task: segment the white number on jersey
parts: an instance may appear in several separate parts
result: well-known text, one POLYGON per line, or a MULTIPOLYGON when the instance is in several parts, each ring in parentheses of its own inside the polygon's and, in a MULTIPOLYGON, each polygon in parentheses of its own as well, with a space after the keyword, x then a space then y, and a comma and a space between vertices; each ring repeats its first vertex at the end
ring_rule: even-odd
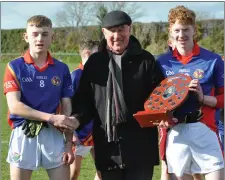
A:
POLYGON ((44 81, 45 80, 40 80, 40 87, 44 87, 45 86, 44 81))

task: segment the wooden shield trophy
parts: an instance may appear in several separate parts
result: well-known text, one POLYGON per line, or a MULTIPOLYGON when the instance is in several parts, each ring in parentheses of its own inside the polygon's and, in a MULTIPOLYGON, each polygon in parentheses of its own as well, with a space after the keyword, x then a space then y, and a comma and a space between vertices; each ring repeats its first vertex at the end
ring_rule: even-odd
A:
POLYGON ((150 95, 148 99, 144 104, 144 107, 145 111, 140 111, 133 115, 140 125, 142 127, 150 127, 157 126, 162 120, 166 121, 170 124, 174 124, 172 120, 172 111, 182 104, 186 99, 188 96, 189 88, 188 86, 191 80, 192 80, 191 77, 183 74, 176 74, 178 75, 171 76, 163 80, 154 90, 150 95))

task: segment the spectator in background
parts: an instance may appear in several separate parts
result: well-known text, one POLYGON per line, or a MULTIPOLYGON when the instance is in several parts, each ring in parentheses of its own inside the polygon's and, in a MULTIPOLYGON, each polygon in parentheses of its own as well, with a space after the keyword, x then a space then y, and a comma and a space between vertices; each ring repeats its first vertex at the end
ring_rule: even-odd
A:
MULTIPOLYGON (((75 156, 75 161, 70 166, 70 180, 77 180, 80 174, 82 159, 89 153, 87 152, 91 152, 93 159, 95 159, 94 152, 94 145, 92 135, 93 121, 92 121, 86 125, 81 129, 79 131, 75 131, 74 133, 73 142, 75 146, 74 154, 75 156)), ((97 41, 88 40, 86 41, 82 41, 79 46, 79 51, 82 61, 79 65, 71 74, 72 81, 74 92, 75 93, 79 86, 80 78, 81 78, 84 66, 88 59, 90 55, 98 51, 99 42, 97 41)), ((99 171, 98 170, 96 174, 94 180, 99 180, 101 179, 101 175, 99 171)))

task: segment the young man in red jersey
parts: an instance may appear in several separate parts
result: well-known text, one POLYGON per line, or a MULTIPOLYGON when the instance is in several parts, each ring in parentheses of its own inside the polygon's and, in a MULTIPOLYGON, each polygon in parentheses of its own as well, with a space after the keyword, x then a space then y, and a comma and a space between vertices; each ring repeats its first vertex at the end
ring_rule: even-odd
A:
POLYGON ((13 130, 11 135, 7 160, 10 164, 10 174, 11 180, 31 180, 32 171, 42 166, 47 172, 50 179, 69 180, 69 164, 73 163, 74 157, 72 151, 72 131, 77 128, 78 124, 74 117, 68 117, 71 113, 71 102, 70 98, 73 94, 72 84, 68 66, 52 57, 48 50, 52 42, 53 36, 52 21, 48 18, 42 15, 39 15, 28 18, 26 30, 24 37, 25 41, 29 44, 29 48, 23 56, 9 62, 6 67, 4 79, 4 91, 7 100, 9 111, 9 122, 13 130), (60 102, 62 107, 61 112, 64 115, 56 115, 60 102), (64 130, 64 134, 57 129, 64 130))
MULTIPOLYGON (((171 179, 186 180, 193 179, 192 174, 200 174, 204 175, 206 180, 219 180, 224 179, 224 163, 223 156, 216 132, 217 130, 215 117, 216 109, 224 107, 224 63, 219 55, 211 52, 203 48, 199 47, 197 43, 193 40, 196 30, 195 25, 195 13, 183 6, 179 6, 170 10, 168 18, 169 24, 169 31, 170 35, 174 40, 176 47, 172 52, 168 52, 158 57, 158 62, 161 66, 165 76, 167 71, 169 71, 173 74, 183 73, 192 77, 193 79, 189 85, 190 93, 188 98, 183 105, 174 111, 173 115, 179 122, 169 130, 167 135, 166 152, 166 160, 171 179)), ((166 123, 161 123, 160 126, 166 126, 166 123)))

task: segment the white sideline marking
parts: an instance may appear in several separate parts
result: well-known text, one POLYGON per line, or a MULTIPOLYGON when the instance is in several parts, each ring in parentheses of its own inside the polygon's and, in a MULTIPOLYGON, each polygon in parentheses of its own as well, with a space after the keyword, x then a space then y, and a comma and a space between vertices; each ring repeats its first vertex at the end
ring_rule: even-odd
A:
POLYGON ((9 142, 7 141, 1 141, 1 144, 7 144, 9 142))

